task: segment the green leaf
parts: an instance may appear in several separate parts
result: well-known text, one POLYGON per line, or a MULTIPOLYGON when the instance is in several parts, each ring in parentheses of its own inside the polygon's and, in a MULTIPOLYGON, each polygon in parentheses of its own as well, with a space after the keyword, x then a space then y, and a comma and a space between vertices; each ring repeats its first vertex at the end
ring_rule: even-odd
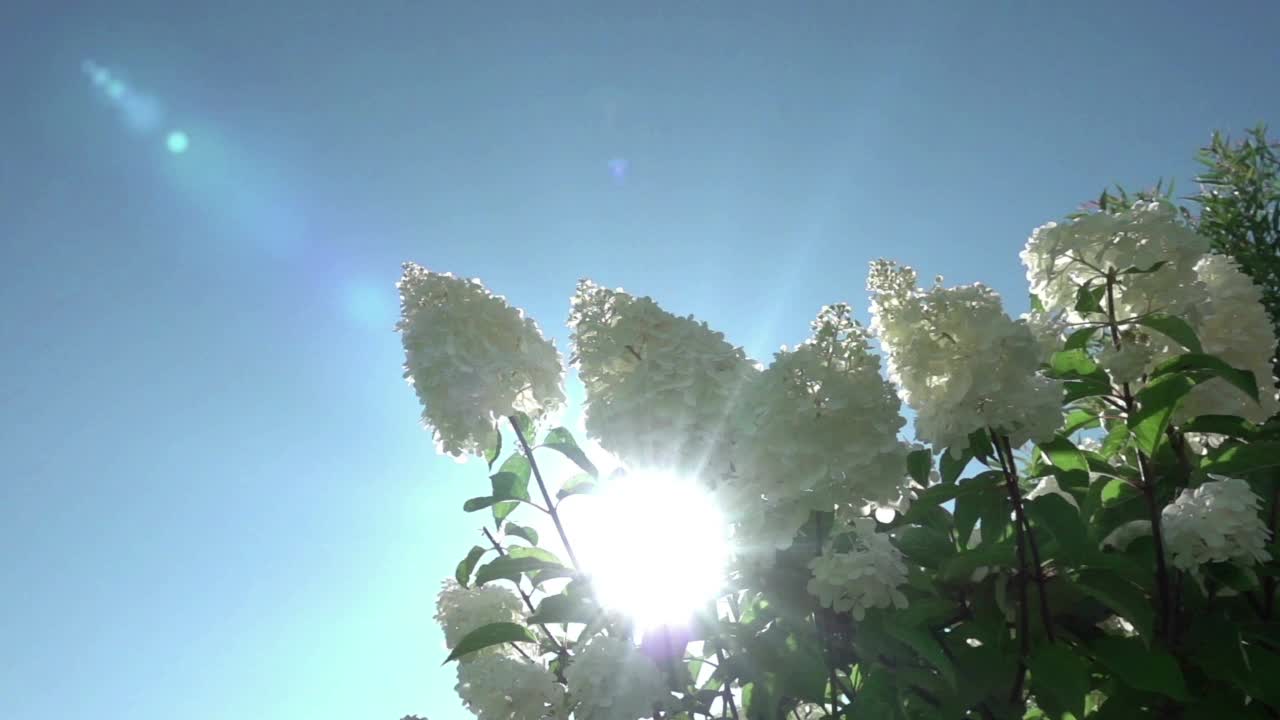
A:
POLYGON ((1087 346, 1093 335, 1099 331, 1102 326, 1093 326, 1091 327, 1086 327, 1073 331, 1067 338, 1064 347, 1065 350, 1084 350, 1087 346))
POLYGON ((1106 482, 1102 489, 1101 498, 1104 507, 1111 507, 1133 499, 1139 496, 1138 492, 1132 487, 1130 483, 1122 479, 1113 479, 1106 482))
POLYGON ((1087 458, 1069 439, 1060 436, 1046 442, 1036 444, 1049 458, 1054 465, 1064 470, 1082 470, 1087 472, 1088 468, 1087 458))
POLYGON ((1280 466, 1280 442, 1255 442, 1243 445, 1231 445, 1213 450, 1200 462, 1200 469, 1210 473, 1229 475, 1240 475, 1258 470, 1280 466))
POLYGON ((579 494, 588 494, 596 491, 596 480, 590 474, 582 473, 572 477, 563 484, 561 488, 557 493, 557 498, 561 500, 569 496, 579 494))
POLYGON ((1112 613, 1130 622, 1146 643, 1150 641, 1155 619, 1153 602, 1144 591, 1117 572, 1103 569, 1084 569, 1075 577, 1075 585, 1108 608, 1112 613))
POLYGON ((910 477, 922 486, 929 486, 929 475, 932 468, 932 456, 929 450, 925 449, 918 449, 910 452, 907 457, 907 466, 910 477))
POLYGON ((487 624, 476 629, 464 636, 445 660, 445 664, 459 658, 491 646, 507 643, 525 642, 536 643, 537 639, 527 627, 513 623, 505 622, 487 624))
POLYGON ((1224 435, 1235 438, 1249 440, 1257 436, 1258 426, 1240 417, 1227 415, 1202 415, 1191 419, 1178 428, 1184 433, 1208 433, 1224 435))
POLYGON ((1100 422, 1096 411, 1082 408, 1074 408, 1069 411, 1064 421, 1064 426, 1061 434, 1065 437, 1073 434, 1078 431, 1098 427, 1100 422))
POLYGON ((530 497, 528 490, 528 484, 530 477, 531 467, 527 459, 522 455, 513 455, 503 464, 498 472, 490 477, 493 490, 493 496, 502 499, 528 501, 530 497))
POLYGON ((1103 441, 1102 445, 1100 449, 1100 454, 1105 458, 1112 458, 1123 449, 1124 445, 1130 436, 1129 426, 1124 423, 1118 422, 1112 425, 1103 441))
POLYGON ((464 512, 474 512, 491 506, 500 501, 499 499, 491 496, 483 496, 469 499, 464 502, 463 508, 464 512))
POLYGON ((1144 326, 1162 334, 1177 342, 1193 353, 1204 353, 1201 344, 1193 328, 1184 320, 1177 317, 1161 314, 1156 314, 1137 319, 1137 324, 1144 326))
POLYGON ((539 603, 536 610, 527 620, 528 624, 533 625, 539 624, 590 623, 600 612, 581 596, 562 594, 546 596, 539 603))
POLYGON ((1243 392, 1256 402, 1259 398, 1257 382, 1252 372, 1235 368, 1216 356, 1196 353, 1188 353, 1168 360, 1158 365, 1151 373, 1152 377, 1158 377, 1174 373, 1190 374, 1198 382, 1217 376, 1243 392))
POLYGON ((501 453, 503 443, 502 434, 500 430, 496 428, 494 430, 495 440, 494 444, 486 450, 485 457, 488 468, 491 470, 494 463, 501 453))
POLYGON ((593 478, 598 477, 598 470, 579 446, 570 431, 563 427, 557 427, 549 432, 541 446, 556 450, 579 466, 584 471, 593 478))
MULTIPOLYGON (((537 570, 563 567, 560 563, 536 557, 519 557, 510 554, 497 558, 480 567, 476 574, 475 585, 481 585, 495 580, 504 579, 517 582, 523 574, 537 570)), ((520 548, 511 548, 513 552, 520 548)))
POLYGON ((494 503, 492 509, 492 513, 495 523, 496 529, 502 529, 504 521, 519 505, 519 501, 511 500, 494 503))
POLYGON ((912 526, 895 531, 896 544, 903 554, 925 567, 936 568, 942 562, 955 554, 955 547, 949 538, 938 530, 930 527, 912 526))
MULTIPOLYGON (((958 542, 962 546, 966 546, 974 528, 984 513, 985 508, 992 503, 1004 506, 1004 491, 1000 484, 1002 480, 1001 473, 994 471, 986 471, 958 485, 954 516, 958 542)), ((984 540, 988 542, 996 542, 999 538, 991 537, 984 533, 984 540)))
POLYGON ((473 546, 466 556, 457 566, 455 572, 455 579, 461 586, 466 587, 470 584, 470 579, 476 564, 483 555, 487 552, 486 548, 479 546, 473 546))
POLYGON ((533 545, 537 545, 539 537, 537 532, 533 528, 513 523, 507 523, 504 533, 508 536, 513 536, 521 538, 533 545))
POLYGON ((1173 414, 1181 401, 1191 390, 1195 384, 1192 380, 1181 374, 1168 374, 1156 378, 1136 394, 1138 409, 1127 421, 1138 448, 1151 456, 1163 437, 1173 414))
POLYGON ((509 549, 507 553, 510 557, 517 558, 532 558, 536 559, 559 566, 564 566, 564 563, 554 554, 547 550, 541 548, 533 547, 514 546, 509 549))
POLYGON ((1100 286, 1094 289, 1087 284, 1078 288, 1076 302, 1074 308, 1077 312, 1083 313, 1090 312, 1103 312, 1101 301, 1105 294, 1106 286, 1100 286))
POLYGON ((935 667, 953 690, 957 688, 955 667, 935 638, 927 628, 916 626, 906 626, 894 621, 896 618, 891 618, 884 626, 889 635, 907 645, 923 659, 935 667))
POLYGON ((1168 261, 1159 261, 1146 268, 1140 268, 1137 266, 1133 266, 1120 272, 1121 275, 1142 274, 1148 274, 1154 272, 1167 264, 1168 261))
POLYGON ((1078 718, 1084 718, 1085 699, 1090 689, 1089 668, 1080 655, 1061 643, 1041 645, 1029 658, 1028 665, 1031 672, 1031 688, 1040 707, 1047 711, 1050 717, 1059 718, 1063 712, 1069 712, 1078 718))
POLYGON ((1156 648, 1147 648, 1138 639, 1109 636, 1102 636, 1093 641, 1091 649, 1098 661, 1114 674, 1123 683, 1137 690, 1165 695, 1179 701, 1190 700, 1178 663, 1172 656, 1156 648))
POLYGON ((949 449, 943 452, 939 460, 939 470, 942 483, 954 483, 972 459, 973 455, 970 449, 966 449, 959 457, 953 457, 952 451, 949 449))
POLYGON ((1089 541, 1087 530, 1078 510, 1060 496, 1050 493, 1036 498, 1024 504, 1026 511, 1037 526, 1047 529, 1054 537, 1065 558, 1078 561, 1088 557, 1093 549, 1092 545, 1089 541))

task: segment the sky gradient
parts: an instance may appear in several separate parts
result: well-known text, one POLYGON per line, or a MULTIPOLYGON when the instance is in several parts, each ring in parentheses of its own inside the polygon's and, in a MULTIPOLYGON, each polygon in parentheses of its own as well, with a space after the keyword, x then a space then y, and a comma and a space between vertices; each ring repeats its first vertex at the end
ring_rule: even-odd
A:
POLYGON ((1216 127, 1236 132, 1261 120, 1280 123, 1278 3, 545 2, 225 2, 206 7, 128 0, 51 5, 20 0, 0 10, 0 98, 0 697, 0 716, 12 720, 77 718, 326 720, 464 717, 432 618, 435 589, 476 538, 461 501, 485 489, 483 470, 437 457, 401 373, 394 284, 403 260, 480 279, 534 316, 565 352, 567 301, 579 276, 655 297, 674 313, 695 313, 762 361, 780 344, 800 342, 821 305, 847 299, 865 320, 867 262, 885 255, 957 284, 982 280, 1002 292, 1012 313, 1026 309, 1026 285, 1017 254, 1034 226, 1062 216, 1115 181, 1135 189, 1169 177, 1191 192, 1195 151, 1216 127), (81 69, 91 59, 164 106, 154 128, 128 124, 81 69), (165 146, 175 129, 190 140, 181 155, 165 146))

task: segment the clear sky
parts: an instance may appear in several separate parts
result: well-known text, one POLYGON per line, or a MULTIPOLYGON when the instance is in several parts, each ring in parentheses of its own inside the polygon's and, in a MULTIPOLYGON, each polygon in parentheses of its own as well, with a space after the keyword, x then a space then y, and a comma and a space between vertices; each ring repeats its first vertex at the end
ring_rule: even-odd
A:
POLYGON ((1114 181, 1137 188, 1165 176, 1190 191, 1194 152, 1214 127, 1238 130, 1264 119, 1280 124, 1280 4, 1161 2, 503 2, 235 0, 202 4, 131 0, 15 3, 0 8, 0 655, 0 718, 387 720, 413 711, 441 720, 463 717, 432 619, 434 591, 475 538, 461 501, 485 490, 483 470, 435 457, 411 390, 401 378, 394 286, 403 259, 481 279, 532 313, 564 350, 568 299, 579 276, 655 297, 676 313, 696 313, 762 360, 780 344, 800 341, 821 304, 849 299, 864 318, 866 262, 885 255, 956 282, 988 281, 1020 312, 1027 299, 1017 252, 1034 226, 1064 214, 1114 181), (150 132, 131 128, 81 68, 90 59, 156 101, 150 132), (184 154, 166 149, 166 133, 181 129, 190 140, 184 154))

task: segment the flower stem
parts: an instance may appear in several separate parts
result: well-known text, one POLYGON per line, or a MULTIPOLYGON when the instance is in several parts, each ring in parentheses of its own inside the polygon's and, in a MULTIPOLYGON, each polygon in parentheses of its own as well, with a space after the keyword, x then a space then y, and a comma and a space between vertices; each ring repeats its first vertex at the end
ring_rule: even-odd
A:
MULTIPOLYGON (((1047 583, 1037 541, 1028 520, 1019 494, 1015 502, 1016 519, 1022 524, 1035 571, 1034 575, 1038 589, 1041 618, 1049 643, 1055 641, 1052 617, 1046 589, 1047 583)), ((1012 486, 1016 493, 1018 486, 1018 475, 1014 457, 1008 435, 1001 435, 998 441, 997 451, 1003 450, 1002 464, 1007 468, 1007 474, 1011 476, 1012 486)))
POLYGON ((1021 503, 1015 477, 1011 474, 998 437, 994 430, 988 430, 997 452, 1006 482, 1006 489, 1015 513, 1015 529, 1016 547, 1019 570, 1017 582, 1018 598, 1018 625, 1019 655, 1017 672, 1010 695, 1010 702, 1016 704, 1021 703, 1023 685, 1026 673, 1026 663, 1030 653, 1030 631, 1029 602, 1027 588, 1029 572, 1025 538, 1025 527, 1022 521, 1021 503))
MULTIPOLYGON (((1138 464, 1141 481, 1141 486, 1152 528, 1152 535, 1155 547, 1156 580, 1159 599, 1160 621, 1157 627, 1157 635, 1168 638, 1173 622, 1171 588, 1166 563, 1161 520, 1161 511, 1155 496, 1155 478, 1146 455, 1143 451, 1137 450, 1138 464)), ((1115 292, 1116 272, 1113 268, 1106 275, 1107 314, 1114 348, 1120 350, 1122 343, 1116 316, 1115 292)), ((1132 417, 1135 411, 1135 401, 1128 382, 1121 385, 1123 400, 1127 416, 1132 417)))
POLYGON ((545 501, 548 511, 571 562, 575 569, 582 570, 567 536, 555 505, 552 501, 529 444, 523 433, 516 416, 510 416, 508 419, 530 465, 537 484, 545 501))

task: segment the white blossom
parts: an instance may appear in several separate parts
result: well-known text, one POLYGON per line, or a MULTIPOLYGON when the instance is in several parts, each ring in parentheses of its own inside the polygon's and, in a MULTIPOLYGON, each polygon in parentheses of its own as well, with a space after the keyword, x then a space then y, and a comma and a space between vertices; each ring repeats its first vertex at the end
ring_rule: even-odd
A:
POLYGON ((832 608, 838 612, 850 612, 856 620, 862 620, 867 610, 873 608, 906 608, 909 602, 900 589, 907 581, 907 567, 900 552, 891 542, 887 534, 875 532, 875 521, 868 518, 858 518, 846 532, 834 534, 822 554, 808 564, 814 575, 807 583, 808 592, 817 597, 822 606, 832 608), (837 549, 844 540, 852 543, 848 549, 837 549))
POLYGON ((1097 362, 1107 371, 1114 383, 1130 383, 1140 378, 1154 364, 1155 350, 1149 343, 1141 343, 1130 340, 1121 344, 1120 348, 1115 348, 1113 343, 1104 343, 1096 358, 1097 362))
POLYGON ((433 272, 408 262, 398 285, 402 313, 396 329, 400 332, 405 353, 405 376, 412 384, 423 407, 422 420, 433 430, 439 451, 456 457, 468 454, 482 455, 496 444, 496 422, 520 411, 536 418, 560 408, 565 400, 561 386, 563 371, 560 357, 552 344, 543 337, 534 321, 490 292, 479 282, 433 272))
POLYGON ((481 720, 542 720, 553 717, 564 717, 564 688, 556 682, 551 672, 541 665, 521 658, 502 655, 484 655, 471 662, 459 664, 456 691, 467 707, 481 720))
MULTIPOLYGON (((447 645, 451 650, 471 631, 488 624, 498 622, 522 622, 523 610, 520 598, 506 588, 493 584, 476 587, 463 587, 452 580, 446 580, 438 597, 436 619, 443 631, 447 645)), ((460 658, 463 663, 482 654, 500 653, 505 646, 495 646, 460 658)))
POLYGON ((1255 401, 1221 378, 1213 378, 1196 386, 1183 401, 1179 414, 1184 417, 1206 414, 1238 415, 1254 422, 1262 422, 1280 410, 1272 364, 1277 344, 1274 326, 1263 305, 1261 290, 1231 257, 1215 254, 1204 257, 1196 266, 1197 276, 1206 289, 1208 300, 1199 306, 1191 316, 1193 326, 1206 353, 1215 355, 1233 367, 1253 372, 1259 391, 1259 402, 1255 401))
POLYGON ((1062 350, 1065 337, 1069 328, 1064 314, 1060 312, 1050 312, 1042 310, 1033 310, 1022 315, 1021 320, 1026 324, 1037 344, 1041 362, 1047 362, 1053 353, 1062 350))
POLYGON ((573 299, 570 323, 575 364, 586 389, 586 429, 607 449, 633 467, 659 468, 714 480, 728 470, 731 441, 728 425, 734 399, 756 371, 741 349, 726 342, 723 335, 688 317, 669 314, 648 297, 634 297, 620 290, 610 290, 583 279, 573 299))
POLYGON ((737 472, 726 493, 739 501, 726 501, 744 521, 740 529, 747 538, 757 529, 757 539, 773 538, 761 544, 784 548, 812 511, 837 507, 894 506, 907 498, 906 447, 897 437, 904 420, 900 414, 900 402, 890 384, 881 376, 879 358, 870 351, 868 332, 852 318, 847 304, 825 307, 813 323, 812 337, 795 349, 778 351, 772 365, 757 376, 744 393, 738 416, 740 441, 733 456, 737 472))
POLYGON ((1244 566, 1271 559, 1267 548, 1270 532, 1257 513, 1262 502, 1245 481, 1240 479, 1210 476, 1216 478, 1193 489, 1184 489, 1175 501, 1162 510, 1161 521, 1165 548, 1174 566, 1195 574, 1203 564, 1216 562, 1231 562, 1244 566))
POLYGON ((1077 292, 1083 286, 1104 287, 1106 273, 1156 269, 1150 272, 1133 272, 1121 275, 1115 288, 1117 316, 1121 319, 1158 311, 1180 316, 1203 299, 1203 290, 1198 284, 1193 265, 1209 249, 1208 241, 1186 225, 1171 202, 1160 200, 1134 202, 1132 208, 1116 212, 1090 213, 1062 223, 1050 222, 1034 231, 1021 254, 1031 288, 1048 311, 1063 311, 1070 320, 1079 320, 1081 315, 1075 311, 1077 292))
POLYGON ((967 447, 969 434, 988 427, 1009 435, 1014 445, 1051 438, 1061 423, 1061 385, 1038 374, 1041 349, 1024 321, 1014 321, 1004 313, 998 293, 980 284, 944 289, 938 280, 930 290, 919 290, 915 271, 883 260, 873 262, 867 285, 872 294, 872 326, 888 356, 891 378, 897 382, 904 401, 916 412, 915 436, 937 448, 951 447, 954 453, 967 447))
POLYGON ((565 672, 575 718, 579 720, 632 720, 653 716, 655 707, 665 707, 670 697, 657 666, 626 639, 596 635, 576 652, 572 663, 565 672))

